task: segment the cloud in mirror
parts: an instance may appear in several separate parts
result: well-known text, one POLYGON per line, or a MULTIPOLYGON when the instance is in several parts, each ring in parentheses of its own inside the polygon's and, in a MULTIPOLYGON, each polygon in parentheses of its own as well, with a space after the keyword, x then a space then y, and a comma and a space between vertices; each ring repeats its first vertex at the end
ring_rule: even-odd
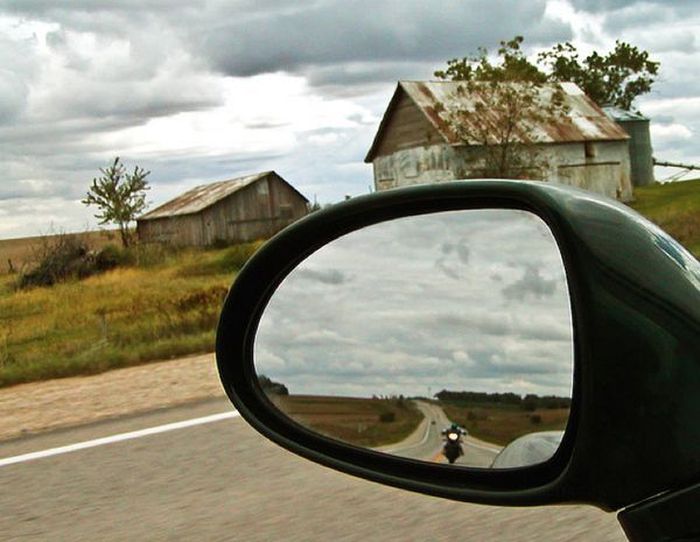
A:
POLYGON ((283 387, 285 396, 277 395, 275 402, 291 416, 327 434, 357 444, 403 453, 393 445, 401 441, 430 444, 411 455, 434 461, 430 447, 441 449, 440 431, 453 422, 470 432, 460 440, 491 449, 475 466, 488 466, 503 445, 526 432, 565 428, 572 386, 573 348, 571 314, 564 267, 555 240, 543 220, 525 211, 489 209, 448 212, 402 218, 366 227, 335 240, 311 255, 284 279, 262 316, 255 345, 255 370, 283 387), (514 424, 520 427, 518 435, 509 435, 503 428, 514 424), (347 413, 334 421, 332 411, 347 413), (307 401, 302 407, 299 395, 307 401))

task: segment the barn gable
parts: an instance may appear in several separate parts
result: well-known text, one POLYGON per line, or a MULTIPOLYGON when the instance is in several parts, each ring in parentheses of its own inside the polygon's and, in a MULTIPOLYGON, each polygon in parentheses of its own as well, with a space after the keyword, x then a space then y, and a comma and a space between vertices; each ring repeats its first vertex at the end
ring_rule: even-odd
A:
POLYGON ((419 108, 399 83, 384 115, 371 147, 364 161, 370 163, 374 156, 381 156, 390 154, 401 149, 444 141, 444 136, 426 117, 425 112, 419 108))

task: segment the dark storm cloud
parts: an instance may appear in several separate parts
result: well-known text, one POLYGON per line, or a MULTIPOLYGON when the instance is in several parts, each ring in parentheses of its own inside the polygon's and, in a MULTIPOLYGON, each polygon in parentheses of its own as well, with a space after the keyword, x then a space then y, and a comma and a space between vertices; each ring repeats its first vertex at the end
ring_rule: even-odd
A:
POLYGON ((473 53, 478 46, 496 47, 498 41, 526 31, 530 45, 567 39, 571 36, 570 28, 564 24, 543 19, 545 1, 513 4, 505 1, 489 2, 489 9, 483 9, 483 2, 449 2, 439 5, 414 0, 377 3, 365 0, 308 3, 299 9, 273 11, 258 19, 242 11, 238 5, 219 9, 219 23, 214 31, 191 37, 204 58, 209 59, 214 67, 226 74, 243 76, 275 71, 310 72, 311 81, 327 82, 330 69, 335 82, 342 81, 349 83, 380 79, 380 74, 373 63, 390 62, 382 71, 385 79, 396 79, 394 68, 407 74, 400 63, 410 60, 436 63, 436 68, 449 58, 473 53), (316 74, 309 66, 322 69, 316 74), (367 63, 352 67, 350 63, 367 63))

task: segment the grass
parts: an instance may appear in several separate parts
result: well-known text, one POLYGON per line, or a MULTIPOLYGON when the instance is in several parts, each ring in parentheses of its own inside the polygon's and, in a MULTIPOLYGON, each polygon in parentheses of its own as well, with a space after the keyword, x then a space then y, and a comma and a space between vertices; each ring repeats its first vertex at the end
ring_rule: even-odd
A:
POLYGON ((216 250, 161 251, 159 259, 145 257, 139 266, 121 268, 80 281, 58 284, 51 287, 16 291, 17 275, 0 275, 0 387, 38 380, 101 372, 110 369, 197 353, 213 351, 216 326, 222 302, 237 271, 259 243, 216 250))
MULTIPOLYGON (((16 291, 17 274, 8 274, 10 263, 17 272, 29 265, 46 237, 0 240, 0 386, 59 377, 101 372, 109 369, 213 350, 215 330, 221 302, 237 271, 258 245, 245 245, 214 250, 194 250, 175 251, 154 247, 139 249, 135 255, 136 264, 77 282, 59 284, 52 287, 16 291)), ((635 188, 636 201, 630 205, 667 231, 700 258, 700 178, 699 180, 635 188)), ((81 235, 94 250, 119 241, 115 232, 91 232, 81 235)), ((549 427, 549 413, 542 412, 542 429, 549 427)))
POLYGON ((43 236, 9 239, 0 239, 0 275, 11 272, 11 268, 16 272, 20 272, 33 263, 38 252, 40 252, 43 244, 59 235, 81 239, 88 243, 92 249, 99 250, 106 245, 120 242, 118 232, 111 230, 102 230, 98 231, 70 234, 51 234, 43 236))
POLYGON ((290 417, 299 423, 327 436, 362 447, 375 447, 398 442, 410 435, 417 427, 423 416, 411 401, 398 399, 370 399, 342 397, 292 395, 288 396, 270 396, 276 405, 290 417))
POLYGON ((635 188, 635 201, 629 205, 665 230, 700 259, 700 179, 688 181, 655 185, 635 188))
POLYGON ((472 436, 488 442, 504 446, 521 436, 533 432, 565 429, 569 414, 569 409, 538 409, 532 412, 527 412, 515 406, 511 407, 504 405, 491 405, 447 404, 442 402, 438 405, 443 408, 448 418, 466 428, 472 436))

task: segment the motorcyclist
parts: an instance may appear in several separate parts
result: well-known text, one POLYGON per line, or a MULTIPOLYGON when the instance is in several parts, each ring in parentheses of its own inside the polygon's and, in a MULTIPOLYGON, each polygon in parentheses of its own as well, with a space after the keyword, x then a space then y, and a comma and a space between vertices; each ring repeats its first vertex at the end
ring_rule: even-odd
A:
POLYGON ((461 437, 467 435, 467 431, 456 423, 454 421, 450 426, 442 431, 442 435, 445 436, 451 432, 453 432, 457 433, 460 437, 460 443, 461 441, 461 437))
POLYGON ((464 455, 464 451, 462 445, 462 438, 467 432, 456 423, 452 423, 449 427, 443 430, 442 434, 444 438, 443 455, 448 458, 448 460, 451 464, 455 462, 458 457, 464 455))

